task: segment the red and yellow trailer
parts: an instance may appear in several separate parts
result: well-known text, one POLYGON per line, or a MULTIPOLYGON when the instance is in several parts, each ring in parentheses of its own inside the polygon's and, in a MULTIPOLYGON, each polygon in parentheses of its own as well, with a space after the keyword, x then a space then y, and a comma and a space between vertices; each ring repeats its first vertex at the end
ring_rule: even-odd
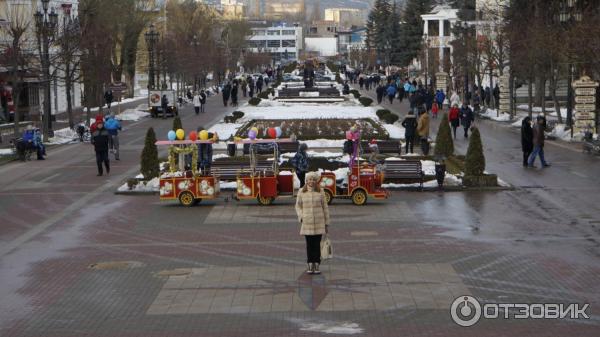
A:
POLYGON ((197 144, 213 144, 212 140, 176 140, 172 141, 156 141, 156 145, 169 145, 169 172, 161 174, 159 184, 159 192, 160 200, 178 200, 184 206, 192 206, 205 199, 214 199, 218 197, 220 192, 219 178, 212 174, 208 174, 198 171, 195 164, 197 161, 198 151, 197 144), (175 157, 180 155, 180 163, 183 159, 183 155, 192 154, 192 161, 191 170, 177 170, 175 157))

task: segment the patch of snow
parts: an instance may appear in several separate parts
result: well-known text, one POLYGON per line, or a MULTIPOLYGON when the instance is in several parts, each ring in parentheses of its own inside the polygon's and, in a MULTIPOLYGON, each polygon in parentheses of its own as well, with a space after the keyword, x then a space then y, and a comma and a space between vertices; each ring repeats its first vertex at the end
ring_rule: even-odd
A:
POLYGON ((386 130, 391 138, 394 139, 405 139, 405 129, 402 127, 397 123, 393 124, 394 125, 390 124, 382 123, 382 125, 386 130))
POLYGON ((278 106, 273 105, 269 106, 259 106, 255 107, 251 106, 244 107, 239 109, 245 113, 243 120, 260 119, 279 119, 283 120, 292 119, 350 119, 371 118, 377 120, 374 108, 351 105, 331 105, 325 106, 317 104, 290 104, 278 106))
POLYGON ((493 109, 486 109, 485 113, 481 114, 481 116, 487 118, 491 119, 495 121, 499 121, 503 122, 510 121, 510 114, 502 113, 498 114, 497 110, 493 109))
POLYGON ((236 181, 230 182, 220 181, 219 184, 221 190, 236 190, 237 188, 237 183, 236 181))
POLYGON ((148 112, 136 109, 128 109, 119 114, 114 117, 118 120, 125 121, 137 121, 143 118, 151 116, 148 112))
POLYGON ((13 153, 13 149, 11 148, 7 148, 9 149, 0 149, 0 156, 12 155, 13 153))
POLYGON ((549 136, 555 137, 562 140, 567 142, 578 141, 582 141, 584 137, 584 134, 580 132, 576 133, 573 134, 573 137, 571 137, 571 130, 566 128, 566 124, 559 124, 557 123, 553 129, 548 133, 545 134, 549 136))
POLYGON ((119 193, 120 192, 130 191, 139 192, 158 192, 159 190, 159 183, 160 181, 158 177, 157 177, 147 182, 143 181, 141 181, 130 189, 127 183, 125 183, 118 188, 119 193))
POLYGON ((512 186, 508 183, 499 178, 497 178, 498 185, 502 187, 510 187, 512 186))
POLYGON ((357 323, 341 322, 343 323, 333 322, 304 322, 300 324, 300 331, 306 331, 315 332, 329 334, 344 334, 348 335, 355 334, 361 334, 365 331, 357 323))
POLYGON ((47 144, 66 144, 71 142, 78 141, 79 138, 77 132, 67 127, 62 129, 56 130, 54 132, 54 137, 50 138, 49 141, 45 142, 47 144))
POLYGON ((435 161, 429 160, 421 160, 421 164, 423 173, 426 175, 435 175, 435 161))
POLYGON ((140 173, 141 174, 139 174, 136 176, 134 177, 137 179, 144 179, 144 175, 140 173))
MULTIPOLYGON (((245 124, 235 123, 218 123, 209 128, 207 131, 212 132, 216 132, 218 135, 219 139, 224 140, 229 139, 229 138, 234 136, 238 129, 244 125, 245 124)), ((226 145, 225 143, 225 147, 226 149, 226 145)))

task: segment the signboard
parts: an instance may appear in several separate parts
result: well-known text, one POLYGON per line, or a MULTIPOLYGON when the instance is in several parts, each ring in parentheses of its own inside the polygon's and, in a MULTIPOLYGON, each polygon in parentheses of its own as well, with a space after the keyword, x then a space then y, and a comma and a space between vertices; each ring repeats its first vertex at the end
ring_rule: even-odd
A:
POLYGON ((597 101, 596 100, 595 96, 579 96, 579 95, 575 97, 575 102, 581 104, 593 104, 597 101))
POLYGON ((504 105, 510 105, 510 99, 506 98, 507 99, 503 98, 500 98, 499 100, 499 104, 504 105))
POLYGON ((299 97, 319 97, 319 92, 317 91, 300 91, 299 93, 299 97))
POLYGON ((575 93, 576 95, 587 96, 594 96, 596 92, 596 89, 594 88, 577 88, 575 89, 575 93))
POLYGON ((499 97, 501 99, 510 99, 510 94, 508 93, 500 92, 499 97))
POLYGON ((583 112, 591 112, 595 111, 595 104, 576 104, 575 107, 576 111, 583 112))
POLYGON ((127 86, 125 83, 121 82, 114 82, 116 83, 112 83, 109 85, 109 89, 110 89, 114 92, 120 92, 125 91, 127 90, 127 86))
POLYGON ((595 124, 595 121, 590 119, 591 120, 575 120, 574 126, 577 127, 581 128, 592 127, 592 129, 595 124))
POLYGON ((576 112, 575 114, 575 118, 579 120, 595 120, 595 112, 576 112))

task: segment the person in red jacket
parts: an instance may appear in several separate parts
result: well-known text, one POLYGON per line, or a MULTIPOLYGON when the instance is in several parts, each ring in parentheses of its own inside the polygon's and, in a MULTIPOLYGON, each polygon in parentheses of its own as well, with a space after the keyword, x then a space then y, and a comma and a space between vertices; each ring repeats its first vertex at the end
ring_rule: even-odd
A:
POLYGON ((453 130, 454 139, 456 139, 456 131, 460 123, 459 117, 460 113, 460 111, 457 104, 454 104, 450 110, 449 112, 449 116, 448 118, 453 130))
POLYGON ((438 112, 439 110, 437 102, 433 102, 431 112, 432 110, 432 116, 433 118, 437 118, 438 112))
POLYGON ((104 117, 100 114, 99 114, 95 117, 95 121, 90 127, 90 134, 94 133, 94 132, 97 128, 97 124, 102 123, 103 125, 104 121, 104 117))

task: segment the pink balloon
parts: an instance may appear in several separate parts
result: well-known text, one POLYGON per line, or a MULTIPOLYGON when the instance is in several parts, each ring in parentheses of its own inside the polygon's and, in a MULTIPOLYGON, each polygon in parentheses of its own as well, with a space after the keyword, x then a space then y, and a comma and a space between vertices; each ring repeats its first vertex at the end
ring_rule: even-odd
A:
POLYGON ((347 131, 346 132, 346 139, 348 140, 352 140, 353 138, 353 133, 349 130, 347 131))

